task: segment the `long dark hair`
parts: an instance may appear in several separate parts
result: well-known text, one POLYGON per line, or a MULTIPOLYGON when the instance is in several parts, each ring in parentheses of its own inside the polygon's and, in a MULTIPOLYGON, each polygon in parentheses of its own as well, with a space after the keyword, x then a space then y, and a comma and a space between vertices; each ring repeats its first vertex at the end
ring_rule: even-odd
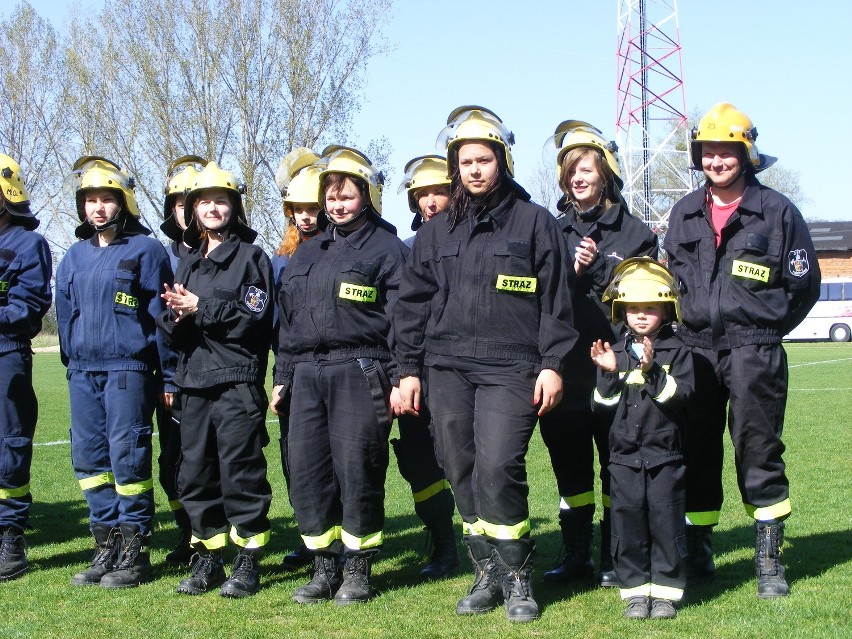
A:
POLYGON ((503 148, 495 142, 488 140, 470 140, 485 145, 491 149, 497 159, 498 167, 498 174, 494 186, 487 192, 475 197, 470 194, 463 185, 460 175, 458 157, 459 148, 466 143, 457 144, 451 151, 451 156, 448 160, 449 165, 453 167, 451 176, 451 194, 446 212, 449 229, 453 230, 459 222, 470 215, 476 216, 484 209, 493 193, 503 190, 509 179, 507 163, 503 148))

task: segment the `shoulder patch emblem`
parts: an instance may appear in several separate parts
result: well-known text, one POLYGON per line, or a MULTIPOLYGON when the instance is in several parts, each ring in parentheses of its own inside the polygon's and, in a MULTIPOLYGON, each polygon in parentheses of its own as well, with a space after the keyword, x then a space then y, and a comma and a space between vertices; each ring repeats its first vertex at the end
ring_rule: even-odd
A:
POLYGON ((264 310, 268 296, 267 293, 254 286, 250 286, 245 296, 244 301, 249 310, 255 313, 259 313, 264 310))
POLYGON ((809 264, 806 250, 802 249, 794 249, 789 252, 788 259, 789 271, 792 276, 797 277, 802 277, 809 272, 809 264))

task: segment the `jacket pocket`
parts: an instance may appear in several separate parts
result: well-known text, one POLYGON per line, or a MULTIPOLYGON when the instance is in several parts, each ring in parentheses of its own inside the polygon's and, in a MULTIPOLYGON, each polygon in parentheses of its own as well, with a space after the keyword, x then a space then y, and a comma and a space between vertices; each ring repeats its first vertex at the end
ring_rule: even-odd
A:
POLYGON ((382 304, 383 300, 377 280, 379 265, 375 263, 359 261, 349 266, 339 274, 335 291, 336 301, 338 305, 366 304, 371 305, 382 304))
POLYGON ((283 297, 284 309, 290 318, 292 316, 292 312, 304 308, 307 301, 307 296, 308 276, 313 264, 300 262, 296 263, 290 263, 282 276, 282 288, 281 293, 283 297))
POLYGON ((0 479, 5 487, 20 488, 29 482, 29 467, 32 456, 32 440, 26 437, 5 437, 0 440, 0 479))

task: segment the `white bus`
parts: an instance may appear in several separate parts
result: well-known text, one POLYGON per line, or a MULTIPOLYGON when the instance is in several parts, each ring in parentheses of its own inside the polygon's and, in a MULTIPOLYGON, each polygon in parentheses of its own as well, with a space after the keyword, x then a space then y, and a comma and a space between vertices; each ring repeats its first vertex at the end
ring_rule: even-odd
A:
POLYGON ((789 334, 783 339, 787 340, 830 340, 836 342, 848 342, 852 333, 852 278, 827 278, 822 280, 819 299, 803 321, 789 334))

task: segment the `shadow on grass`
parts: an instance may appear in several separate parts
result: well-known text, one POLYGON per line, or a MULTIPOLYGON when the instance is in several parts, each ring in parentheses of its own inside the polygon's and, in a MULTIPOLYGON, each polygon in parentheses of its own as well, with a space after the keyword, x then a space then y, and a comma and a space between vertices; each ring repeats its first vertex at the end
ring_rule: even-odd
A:
MULTIPOLYGON (((852 530, 846 529, 807 535, 785 535, 784 554, 784 563, 791 594, 795 591, 797 581, 820 576, 835 567, 852 560, 852 530)), ((737 589, 744 584, 753 583, 756 591, 756 580, 753 553, 755 534, 753 527, 738 527, 713 534, 714 551, 719 555, 748 548, 749 557, 718 565, 715 579, 703 583, 689 584, 686 594, 690 603, 702 603, 712 600, 727 591, 737 589)))

